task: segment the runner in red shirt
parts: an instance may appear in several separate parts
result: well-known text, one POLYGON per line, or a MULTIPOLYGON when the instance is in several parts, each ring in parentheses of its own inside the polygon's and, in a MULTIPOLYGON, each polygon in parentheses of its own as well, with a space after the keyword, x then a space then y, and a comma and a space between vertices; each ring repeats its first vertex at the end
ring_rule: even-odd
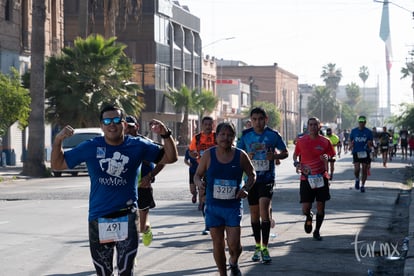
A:
POLYGON ((294 163, 297 173, 301 173, 300 180, 300 201, 303 213, 306 217, 304 229, 306 233, 312 233, 312 224, 313 214, 311 210, 313 202, 316 200, 316 206, 317 210, 316 217, 316 225, 313 234, 313 238, 318 241, 323 240, 319 233, 325 214, 325 202, 330 199, 329 186, 328 159, 335 155, 335 151, 329 139, 320 134, 320 130, 321 126, 318 118, 313 117, 308 119, 308 134, 304 135, 297 140, 293 157, 294 163))

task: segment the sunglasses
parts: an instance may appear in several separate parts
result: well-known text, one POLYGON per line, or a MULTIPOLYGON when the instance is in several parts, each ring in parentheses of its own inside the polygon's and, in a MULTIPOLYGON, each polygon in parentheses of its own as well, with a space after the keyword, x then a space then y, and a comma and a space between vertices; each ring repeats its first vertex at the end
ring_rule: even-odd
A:
POLYGON ((106 118, 102 119, 102 123, 106 126, 110 125, 113 121, 114 124, 120 124, 122 122, 122 118, 120 117, 116 117, 112 118, 106 118))

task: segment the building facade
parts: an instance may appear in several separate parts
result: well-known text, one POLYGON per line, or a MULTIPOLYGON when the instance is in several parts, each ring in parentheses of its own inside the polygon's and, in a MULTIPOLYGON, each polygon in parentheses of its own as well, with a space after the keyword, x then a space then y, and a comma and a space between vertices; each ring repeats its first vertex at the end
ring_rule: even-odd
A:
POLYGON ((275 64, 268 66, 251 66, 239 61, 225 61, 217 60, 218 79, 240 79, 241 82, 249 85, 250 104, 256 101, 267 102, 274 104, 281 113, 282 120, 278 130, 286 141, 293 140, 298 130, 299 118, 299 110, 298 77, 275 64))
MULTIPOLYGON (((0 0, 0 37, 0 69, 3 74, 9 74, 11 66, 16 68, 22 76, 30 67, 32 22, 32 0, 0 0)), ((63 0, 46 0, 45 46, 45 53, 46 57, 59 54, 63 45, 63 0)), ((2 145, 3 151, 6 155, 6 164, 11 165, 15 162, 21 162, 26 148, 28 130, 22 132, 18 127, 18 122, 11 126, 6 135, 2 137, 2 145)), ((46 125, 45 140, 45 146, 50 149, 51 143, 50 127, 46 125)))
MULTIPOLYGON (((179 130, 182 118, 164 95, 172 88, 178 90, 184 85, 190 89, 199 89, 202 84, 202 44, 200 36, 200 19, 190 13, 186 6, 180 6, 177 1, 161 0, 142 0, 142 9, 141 18, 135 19, 133 15, 129 15, 124 27, 116 23, 116 33, 117 41, 127 45, 125 52, 134 65, 134 81, 140 84, 145 94, 145 108, 140 115, 141 129, 143 133, 150 133, 148 123, 154 117, 167 123, 176 136, 179 130)), ((65 0, 65 45, 71 45, 76 37, 83 33, 84 28, 77 23, 84 11, 85 7, 83 0, 65 0)), ((104 28, 103 1, 99 1, 95 12, 94 25, 90 20, 86 22, 89 27, 85 35, 94 33, 105 34, 104 28)), ((194 127, 194 118, 190 118, 189 127, 191 131, 194 127)))

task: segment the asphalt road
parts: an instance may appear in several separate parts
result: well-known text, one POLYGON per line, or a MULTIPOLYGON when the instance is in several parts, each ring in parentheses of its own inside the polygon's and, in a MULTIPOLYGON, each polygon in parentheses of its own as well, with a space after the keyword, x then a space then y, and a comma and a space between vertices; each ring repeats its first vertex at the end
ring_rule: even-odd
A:
MULTIPOLYGON (((398 257, 401 253, 401 242, 408 233, 408 218, 409 194, 402 191, 406 163, 396 161, 389 164, 389 168, 383 168, 379 162, 373 162, 370 178, 367 183, 367 191, 363 194, 353 189, 353 179, 350 155, 346 155, 336 163, 336 172, 330 186, 332 198, 327 205, 326 218, 321 230, 324 240, 318 243, 303 231, 303 218, 298 201, 298 177, 295 173, 290 157, 278 167, 277 185, 273 203, 273 215, 276 220, 276 226, 272 231, 270 251, 273 261, 271 265, 250 262, 254 247, 247 206, 243 220, 242 235, 243 252, 240 259, 240 266, 244 275, 366 275, 369 270, 381 275, 402 275, 403 262, 377 257, 381 245, 388 245, 392 250, 388 253, 389 257, 398 257)), ((58 178, 13 180, 0 182, 0 269, 0 275, 95 275, 89 253, 87 231, 87 219, 89 178, 85 176, 65 176, 58 178)), ((140 244, 136 267, 136 275, 216 275, 210 237, 201 235, 203 220, 196 204, 191 204, 191 196, 188 190, 188 171, 181 158, 177 163, 165 167, 156 180, 154 191, 157 207, 150 212, 150 219, 153 227, 154 241, 148 248, 140 244)))

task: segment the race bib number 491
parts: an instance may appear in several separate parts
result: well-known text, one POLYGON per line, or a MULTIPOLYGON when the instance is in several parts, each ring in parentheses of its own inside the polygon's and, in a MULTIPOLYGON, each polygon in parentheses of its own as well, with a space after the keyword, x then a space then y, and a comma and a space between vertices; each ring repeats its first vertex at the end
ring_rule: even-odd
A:
POLYGON ((128 238, 128 215, 116 218, 99 218, 98 221, 99 235, 100 243, 107 243, 124 240, 128 238))

